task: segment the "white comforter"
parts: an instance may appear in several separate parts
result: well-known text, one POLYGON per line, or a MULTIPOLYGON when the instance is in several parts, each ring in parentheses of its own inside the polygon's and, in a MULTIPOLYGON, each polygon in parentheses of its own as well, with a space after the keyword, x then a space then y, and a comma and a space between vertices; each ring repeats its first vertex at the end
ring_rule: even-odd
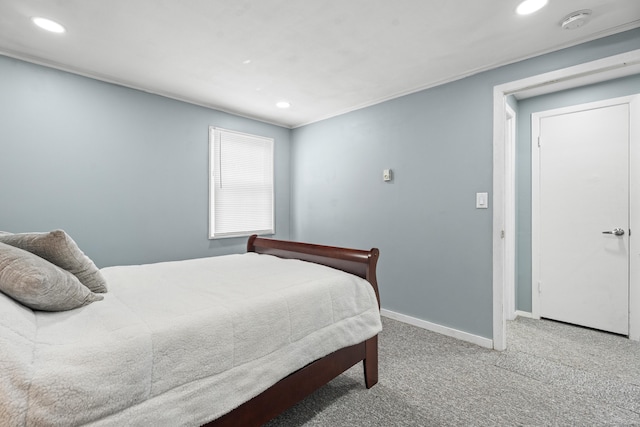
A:
POLYGON ((55 313, 33 312, 0 293, 0 426, 61 425, 199 425, 225 413, 264 390, 291 372, 339 348, 357 343, 373 336, 381 330, 378 306, 371 286, 360 278, 332 269, 304 262, 248 253, 209 258, 135 266, 110 267, 101 269, 110 289, 103 300, 72 311, 55 313))

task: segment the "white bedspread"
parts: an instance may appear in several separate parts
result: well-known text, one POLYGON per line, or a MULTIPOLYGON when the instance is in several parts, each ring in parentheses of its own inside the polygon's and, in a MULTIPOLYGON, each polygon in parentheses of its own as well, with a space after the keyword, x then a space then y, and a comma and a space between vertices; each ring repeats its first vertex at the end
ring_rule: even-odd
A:
POLYGON ((370 285, 358 277, 310 263, 250 253, 200 259, 135 266, 110 267, 102 269, 110 290, 103 300, 70 312, 49 313, 31 311, 0 293, 0 426, 60 425, 199 425, 225 413, 264 390, 293 371, 342 347, 360 342, 377 334, 381 326, 375 295, 370 285))

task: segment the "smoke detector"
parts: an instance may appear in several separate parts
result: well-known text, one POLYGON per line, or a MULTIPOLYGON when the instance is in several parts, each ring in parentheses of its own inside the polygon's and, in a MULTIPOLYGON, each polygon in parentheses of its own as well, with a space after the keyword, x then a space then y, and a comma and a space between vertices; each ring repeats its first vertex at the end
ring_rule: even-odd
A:
POLYGON ((568 30, 572 30, 581 27, 587 23, 592 13, 592 11, 588 9, 573 12, 565 17, 564 17, 561 23, 562 28, 568 30))

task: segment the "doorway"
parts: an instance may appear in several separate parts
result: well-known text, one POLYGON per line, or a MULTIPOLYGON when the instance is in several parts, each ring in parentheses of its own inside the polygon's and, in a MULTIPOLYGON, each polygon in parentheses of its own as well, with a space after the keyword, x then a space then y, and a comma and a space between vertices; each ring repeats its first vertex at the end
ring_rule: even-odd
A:
MULTIPOLYGON (((586 63, 495 86, 493 94, 494 103, 493 126, 493 198, 494 202, 493 217, 493 347, 497 350, 506 350, 506 319, 504 307, 505 301, 505 263, 507 258, 505 240, 505 219, 507 211, 515 210, 515 205, 506 205, 505 188, 507 182, 512 182, 513 176, 507 174, 507 160, 505 154, 505 146, 506 96, 522 94, 545 94, 640 73, 640 49, 586 63)), ((629 297, 632 315, 629 320, 631 339, 640 340, 640 316, 632 313, 640 313, 640 274, 632 269, 630 273, 630 284, 629 297)), ((631 186, 640 183, 640 176, 631 177, 631 186)), ((631 118, 631 123, 640 126, 640 117, 631 118)), ((640 205, 630 207, 636 212, 640 211, 640 205)), ((633 256, 640 255, 637 250, 631 248, 633 256)), ((632 134, 640 134, 640 129, 631 130, 632 134)), ((632 192, 639 192, 640 188, 630 188, 632 192)), ((633 260, 632 265, 639 264, 633 260)))
POLYGON ((626 97, 534 113, 532 119, 532 300, 534 318, 542 317, 625 335, 629 334, 630 193, 629 189, 630 167, 630 110, 633 97, 626 97))

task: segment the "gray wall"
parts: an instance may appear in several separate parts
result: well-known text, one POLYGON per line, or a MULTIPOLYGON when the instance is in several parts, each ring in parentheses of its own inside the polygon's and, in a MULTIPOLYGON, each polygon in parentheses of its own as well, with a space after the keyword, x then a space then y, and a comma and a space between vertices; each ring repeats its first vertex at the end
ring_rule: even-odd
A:
POLYGON ((522 311, 531 312, 531 273, 532 256, 531 249, 531 115, 537 112, 629 95, 640 94, 640 75, 636 75, 611 81, 522 100, 518 104, 517 130, 516 169, 517 200, 516 217, 517 236, 516 245, 516 308, 522 311))
POLYGON ((492 190, 492 92, 495 85, 640 48, 640 30, 635 30, 513 64, 296 129, 292 137, 292 236, 298 240, 359 247, 378 246, 381 251, 379 278, 383 308, 485 337, 492 337, 492 204, 488 210, 475 210, 475 193, 492 190), (383 168, 393 168, 395 179, 390 183, 382 183, 383 168))
POLYGON ((208 240, 208 127, 212 125, 275 138, 276 196, 276 231, 279 238, 289 238, 290 186, 290 130, 40 66, 0 56, 0 217, 0 230, 19 232, 65 229, 100 267, 118 264, 131 264, 217 255, 244 251, 246 239, 208 240))

